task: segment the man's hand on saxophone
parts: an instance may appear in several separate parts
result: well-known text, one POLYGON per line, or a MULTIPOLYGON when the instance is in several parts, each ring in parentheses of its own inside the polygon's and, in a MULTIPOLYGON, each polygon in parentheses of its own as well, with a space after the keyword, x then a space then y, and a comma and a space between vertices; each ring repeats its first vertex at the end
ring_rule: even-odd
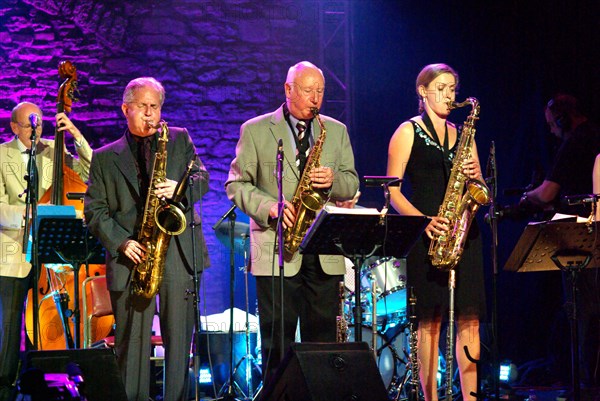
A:
POLYGON ((177 187, 178 182, 170 179, 166 179, 165 181, 156 184, 156 189, 155 194, 158 198, 163 200, 166 199, 172 199, 174 195, 175 188, 177 187))
POLYGON ((141 244, 135 240, 128 239, 119 247, 119 251, 124 255, 131 260, 136 264, 138 264, 144 260, 146 256, 147 249, 141 244))
MULTIPOLYGON (((288 200, 284 200, 283 228, 285 231, 288 227, 292 227, 296 218, 296 214, 295 209, 292 204, 288 200)), ((279 216, 279 211, 278 204, 276 201, 271 207, 269 211, 269 215, 270 219, 277 220, 279 216)))
POLYGON ((319 167, 311 170, 309 174, 310 178, 312 182, 313 188, 320 189, 326 189, 331 187, 333 183, 334 178, 334 174, 333 170, 329 167, 319 167))

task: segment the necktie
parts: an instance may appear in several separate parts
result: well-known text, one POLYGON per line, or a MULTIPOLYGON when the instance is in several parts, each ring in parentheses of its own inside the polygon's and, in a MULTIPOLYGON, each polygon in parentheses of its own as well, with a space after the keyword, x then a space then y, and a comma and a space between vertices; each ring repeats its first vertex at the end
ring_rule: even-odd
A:
POLYGON ((140 165, 140 169, 145 171, 146 175, 149 175, 150 173, 152 157, 151 141, 151 137, 146 137, 138 142, 138 154, 140 165))
POLYGON ((296 160, 296 164, 298 167, 300 172, 302 172, 306 163, 307 156, 309 145, 308 137, 305 134, 307 129, 307 125, 305 121, 301 120, 295 125, 298 130, 297 139, 298 137, 297 145, 296 160))
POLYGON ((140 192, 144 198, 147 193, 147 188, 149 187, 150 183, 152 152, 151 147, 151 137, 143 138, 137 142, 137 157, 138 171, 139 175, 138 178, 140 186, 140 192))
POLYGON ((300 120, 296 125, 298 132, 297 137, 298 135, 298 139, 300 142, 304 138, 304 134, 306 130, 307 126, 306 127, 306 122, 302 120, 300 120))

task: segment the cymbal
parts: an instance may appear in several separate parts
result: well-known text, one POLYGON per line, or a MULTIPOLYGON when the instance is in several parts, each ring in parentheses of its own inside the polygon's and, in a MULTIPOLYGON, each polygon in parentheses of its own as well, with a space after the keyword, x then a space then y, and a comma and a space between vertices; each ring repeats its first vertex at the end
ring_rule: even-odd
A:
MULTIPOLYGON (((245 238, 249 237, 249 224, 241 222, 236 222, 234 229, 233 235, 234 243, 234 249, 238 249, 243 247, 245 243, 250 242, 245 238)), ((215 231, 218 240, 224 245, 228 247, 231 245, 230 232, 230 226, 229 222, 225 221, 217 227, 215 231)))

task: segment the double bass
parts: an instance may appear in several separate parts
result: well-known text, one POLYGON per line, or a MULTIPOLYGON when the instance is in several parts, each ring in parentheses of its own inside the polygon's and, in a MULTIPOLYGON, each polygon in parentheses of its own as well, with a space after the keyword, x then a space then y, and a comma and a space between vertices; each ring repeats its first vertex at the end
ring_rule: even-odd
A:
MULTIPOLYGON (((75 308, 74 292, 74 283, 82 283, 88 273, 85 269, 74 269, 69 265, 46 264, 41 266, 38 282, 34 289, 38 292, 38 315, 39 327, 38 348, 48 350, 75 348, 73 336, 74 324, 70 318, 74 310, 82 310, 81 299, 77 300, 79 305, 75 308), (74 271, 80 275, 75 281, 74 271)), ((57 126, 55 133, 54 164, 52 174, 52 185, 40 199, 39 204, 48 203, 54 205, 70 205, 75 207, 78 215, 83 215, 83 202, 79 199, 71 199, 67 198, 67 193, 84 193, 88 187, 73 169, 65 165, 65 152, 64 131, 59 131, 57 126)), ((59 65, 58 71, 62 82, 59 88, 57 100, 57 113, 69 113, 72 109, 72 102, 76 100, 74 95, 77 88, 77 74, 75 66, 69 61, 62 61, 59 65)), ((111 316, 105 316, 95 320, 92 330, 94 340, 108 336, 115 319, 111 316)), ((34 343, 33 316, 35 312, 33 306, 33 289, 29 289, 26 313, 26 328, 29 339, 34 343)), ((89 265, 89 275, 105 275, 105 265, 89 265)), ((80 332, 83 332, 83 317, 80 321, 80 332)))

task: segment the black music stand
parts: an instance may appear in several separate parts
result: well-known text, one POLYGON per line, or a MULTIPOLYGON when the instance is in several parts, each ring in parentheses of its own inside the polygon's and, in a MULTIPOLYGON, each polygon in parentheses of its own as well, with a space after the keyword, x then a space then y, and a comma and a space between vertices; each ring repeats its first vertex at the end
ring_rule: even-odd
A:
POLYGON ((600 224, 596 223, 591 224, 572 222, 550 221, 539 223, 529 223, 506 263, 504 269, 509 271, 524 272, 560 270, 571 275, 571 292, 573 307, 570 324, 571 344, 572 381, 574 401, 580 401, 579 350, 577 319, 577 282, 578 274, 585 268, 600 268, 600 248, 595 241, 600 224))
POLYGON ((375 255, 405 258, 423 232, 430 220, 427 216, 404 216, 396 215, 366 214, 360 213, 361 209, 346 209, 353 212, 332 211, 326 208, 321 211, 308 231, 300 246, 300 252, 304 254, 319 254, 342 255, 354 261, 355 275, 355 342, 362 342, 362 311, 360 307, 360 268, 368 257, 375 255))
MULTIPOLYGON (((94 236, 89 232, 82 219, 72 218, 41 218, 38 231, 38 257, 40 263, 65 263, 73 266, 74 278, 74 309, 72 313, 75 331, 75 338, 72 344, 67 343, 68 347, 80 348, 80 337, 79 280, 79 269, 84 263, 86 267, 86 274, 89 274, 89 263, 100 264, 105 263, 105 251, 94 236)), ((61 317, 65 326, 65 334, 67 334, 68 325, 64 321, 63 311, 61 309, 61 317)))

